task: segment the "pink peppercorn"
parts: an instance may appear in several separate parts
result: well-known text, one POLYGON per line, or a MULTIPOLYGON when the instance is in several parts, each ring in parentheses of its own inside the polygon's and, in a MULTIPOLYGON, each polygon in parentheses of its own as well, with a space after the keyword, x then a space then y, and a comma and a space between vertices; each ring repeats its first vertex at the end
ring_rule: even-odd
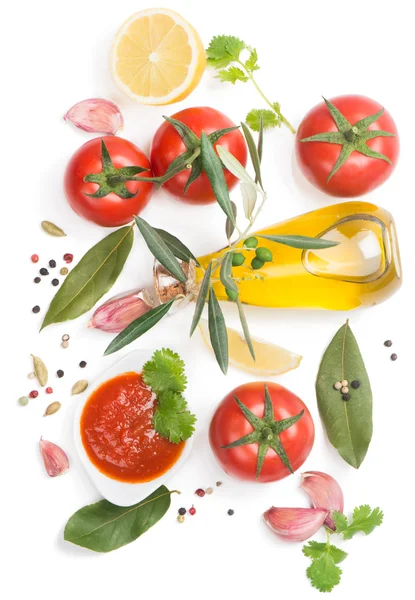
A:
POLYGON ((196 510, 193 505, 188 511, 190 515, 192 515, 196 514, 196 510))
POLYGON ((203 489, 199 488, 195 491, 196 496, 203 497, 205 495, 205 491, 203 489))
POLYGON ((39 256, 37 254, 33 254, 31 257, 31 261, 34 263, 37 263, 39 260, 39 256))
POLYGON ((73 261, 73 254, 67 253, 63 256, 64 261, 69 264, 70 263, 73 261))
POLYGON ((36 390, 32 390, 29 395, 29 397, 33 399, 37 397, 38 395, 38 391, 36 390))
POLYGON ((53 391, 52 387, 47 387, 45 391, 46 391, 47 394, 49 394, 53 393, 53 391))

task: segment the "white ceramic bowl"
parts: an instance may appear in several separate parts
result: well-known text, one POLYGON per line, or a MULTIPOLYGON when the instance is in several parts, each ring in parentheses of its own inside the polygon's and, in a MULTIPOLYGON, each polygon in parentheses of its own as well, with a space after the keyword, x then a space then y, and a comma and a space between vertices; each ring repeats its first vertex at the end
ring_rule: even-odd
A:
POLYGON ((80 424, 81 416, 86 402, 93 391, 104 382, 125 372, 141 372, 144 364, 151 358, 152 352, 145 350, 136 350, 126 355, 110 367, 96 379, 80 399, 75 415, 74 425, 75 445, 78 453, 92 481, 102 496, 110 502, 119 506, 131 506, 148 496, 180 469, 190 452, 193 437, 189 438, 186 442, 181 455, 177 461, 166 473, 149 482, 139 483, 130 483, 118 481, 103 474, 89 459, 82 442, 80 424))

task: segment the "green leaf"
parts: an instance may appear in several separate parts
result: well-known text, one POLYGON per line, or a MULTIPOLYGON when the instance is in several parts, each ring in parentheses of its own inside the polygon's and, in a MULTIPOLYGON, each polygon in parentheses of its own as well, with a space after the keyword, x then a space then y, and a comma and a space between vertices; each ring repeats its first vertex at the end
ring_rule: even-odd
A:
POLYGON ((161 320, 170 309, 175 299, 174 297, 173 299, 166 303, 156 307, 133 321, 122 331, 114 338, 105 351, 103 355, 108 355, 116 352, 134 341, 149 330, 161 320))
POLYGON ((262 121, 263 130, 281 126, 281 122, 277 114, 275 114, 272 110, 266 109, 252 109, 247 115, 245 120, 249 127, 254 131, 259 132, 261 120, 262 121))
POLYGON ((199 293, 197 299, 193 318, 190 331, 190 336, 192 336, 200 320, 203 310, 206 301, 208 296, 210 283, 210 279, 212 270, 212 262, 210 262, 206 270, 201 284, 199 289, 199 293))
POLYGON ((328 100, 323 97, 323 99, 339 131, 343 133, 350 130, 353 127, 350 123, 334 105, 328 100))
POLYGON ((208 324, 211 343, 218 363, 223 373, 226 375, 228 368, 229 357, 228 354, 228 337, 224 317, 215 293, 212 287, 210 290, 208 306, 208 324))
MULTIPOLYGON (((235 229, 235 226, 227 217, 225 227, 226 236, 229 241, 235 229)), ((237 212, 237 208, 234 202, 232 201, 231 200, 232 211, 234 215, 236 221, 237 212)))
POLYGON ((238 286, 232 278, 232 253, 228 252, 223 260, 220 270, 220 279, 224 287, 229 290, 236 292, 238 292, 238 286))
POLYGON ((187 263, 191 260, 194 260, 198 264, 199 264, 196 258, 193 254, 178 238, 162 229, 154 228, 154 229, 171 251, 175 257, 187 263))
POLYGON ((254 361, 256 360, 255 352, 253 346, 249 330, 247 321, 243 309, 242 304, 239 297, 237 297, 236 301, 238 309, 239 316, 242 327, 245 340, 249 349, 251 355, 254 361))
POLYGON ((234 84, 238 81, 247 82, 248 78, 240 68, 235 66, 231 66, 226 69, 220 69, 216 77, 223 82, 229 82, 234 84))
POLYGON ((122 507, 116 506, 105 500, 83 507, 71 516, 65 527, 64 534, 64 540, 96 552, 111 552, 134 541, 160 520, 166 513, 170 506, 170 497, 173 492, 168 490, 163 484, 149 496, 137 504, 129 507, 122 507))
POLYGON ((239 126, 232 126, 234 127, 225 128, 217 130, 209 134, 208 137, 212 145, 216 144, 222 137, 228 133, 229 133, 238 129, 239 129, 239 126))
POLYGON ((202 161, 200 156, 199 156, 193 161, 190 175, 185 185, 184 190, 184 194, 186 194, 191 184, 201 175, 202 171, 202 161))
POLYGON ((256 234, 256 237, 260 237, 281 244, 300 249, 323 249, 333 247, 339 245, 339 242, 332 241, 321 238, 316 238, 298 235, 260 235, 256 234))
POLYGON ((200 146, 200 141, 196 134, 186 125, 182 122, 176 119, 165 116, 162 117, 178 132, 184 143, 187 149, 192 152, 200 146))
POLYGON ((372 436, 372 394, 369 380, 357 342, 347 322, 338 331, 326 350, 321 362, 316 383, 317 398, 320 415, 327 433, 329 440, 346 462, 355 468, 359 468, 367 452, 372 436), (358 389, 350 388, 350 401, 344 401, 340 392, 333 387, 335 382, 344 380, 350 381, 357 380, 361 383, 358 389))
POLYGON ((263 124, 263 120, 262 115, 260 115, 259 132, 257 149, 260 163, 261 163, 262 159, 263 151, 263 129, 264 131, 263 124))
POLYGON ((176 258, 172 251, 160 235, 143 219, 141 217, 135 216, 135 221, 139 230, 143 237, 149 249, 155 258, 175 277, 182 283, 186 283, 187 278, 176 258))
POLYGON ((333 519, 336 525, 336 533, 344 535, 344 539, 351 539, 357 532, 362 532, 368 535, 373 532, 375 528, 381 525, 383 521, 383 513, 379 507, 372 510, 369 505, 362 505, 354 509, 352 521, 349 525, 346 518, 341 519, 341 514, 336 511, 333 514, 333 519))
POLYGON ((326 553, 328 552, 330 553, 334 563, 337 564, 341 563, 348 555, 347 553, 333 545, 329 545, 325 542, 322 543, 310 540, 307 545, 303 546, 302 552, 306 556, 313 559, 320 558, 326 553))
POLYGON ((245 67, 248 71, 252 72, 258 70, 260 68, 258 64, 258 57, 257 50, 254 48, 250 50, 250 54, 248 58, 245 63, 245 67))
POLYGON ((153 421, 154 429, 163 437, 176 444, 191 437, 195 430, 194 425, 196 421, 196 417, 187 410, 187 403, 181 394, 173 391, 168 391, 161 394, 158 398, 158 404, 155 411, 153 421))
POLYGON ((340 533, 348 527, 348 521, 346 516, 342 513, 338 511, 333 511, 332 515, 332 519, 335 525, 336 529, 336 533, 340 533))
POLYGON ((240 162, 226 149, 220 145, 217 145, 216 148, 219 156, 226 168, 236 177, 241 180, 252 185, 255 185, 254 181, 240 162))
MULTIPOLYGON (((263 186, 261 172, 261 160, 259 156, 257 147, 250 131, 246 124, 243 121, 241 124, 248 148, 253 167, 256 175, 256 181, 258 181, 263 190, 263 186)), ((259 132, 261 130, 262 116, 260 118, 259 132)), ((261 153, 262 151, 262 141, 261 143, 261 153)))
POLYGON ((237 37, 221 35, 219 36, 215 36, 211 41, 208 48, 206 50, 207 61, 208 65, 218 68, 224 67, 238 59, 242 51, 246 46, 244 42, 237 37))
POLYGON ((133 228, 129 226, 118 229, 106 237, 90 249, 68 275, 63 284, 55 295, 45 316, 41 329, 52 323, 56 323, 74 319, 91 309, 102 296, 109 291, 117 279, 123 268, 132 246, 134 238, 133 228))
POLYGON ((233 214, 229 193, 223 171, 221 162, 215 151, 209 139, 204 132, 202 132, 201 141, 201 149, 202 165, 208 177, 217 201, 227 216, 234 225, 235 223, 235 218, 233 214))
POLYGON ((155 351, 151 359, 144 364, 143 371, 143 380, 157 395, 165 391, 182 392, 186 389, 187 383, 187 378, 185 372, 185 364, 178 354, 169 349, 163 348, 164 349, 155 351))
POLYGON ((331 592, 335 586, 339 584, 341 580, 342 571, 335 563, 330 553, 325 553, 318 559, 314 559, 306 571, 307 576, 310 580, 312 585, 321 592, 331 592))

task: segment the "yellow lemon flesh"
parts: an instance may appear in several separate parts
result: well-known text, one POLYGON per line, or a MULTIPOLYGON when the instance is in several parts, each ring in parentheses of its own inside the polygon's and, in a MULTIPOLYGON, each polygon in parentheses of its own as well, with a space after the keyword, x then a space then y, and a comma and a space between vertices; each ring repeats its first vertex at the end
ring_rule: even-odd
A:
MULTIPOLYGON (((244 338, 240 333, 233 329, 227 327, 229 350, 229 362, 234 366, 248 372, 263 376, 270 376, 282 374, 298 367, 303 357, 286 349, 251 336, 252 344, 255 352, 256 360, 254 361, 251 355, 247 344, 244 338)), ((208 327, 208 322, 204 319, 200 319, 199 326, 203 338, 206 344, 212 349, 208 327)))
POLYGON ((111 69, 115 82, 126 94, 139 103, 154 105, 169 104, 183 99, 188 96, 198 84, 203 74, 206 64, 205 50, 198 34, 180 15, 168 9, 156 9, 143 10, 130 17, 120 28, 113 42, 111 57, 111 69))

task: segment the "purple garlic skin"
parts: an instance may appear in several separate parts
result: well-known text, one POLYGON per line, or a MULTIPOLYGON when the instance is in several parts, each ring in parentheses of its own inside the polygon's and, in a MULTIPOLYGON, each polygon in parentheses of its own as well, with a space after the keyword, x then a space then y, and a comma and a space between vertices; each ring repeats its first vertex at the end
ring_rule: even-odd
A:
POLYGON ((118 131, 124 127, 124 122, 122 114, 115 104, 107 100, 99 98, 93 98, 79 102, 70 108, 64 117, 64 121, 69 120, 78 128, 88 132, 115 135, 118 131))
POLYGON ((110 299, 100 306, 94 313, 88 324, 88 328, 94 328, 111 333, 119 333, 128 326, 131 322, 145 314, 153 308, 153 301, 149 293, 144 289, 136 289, 121 294, 110 299))
POLYGON ((263 519, 266 525, 279 537, 284 540, 298 542, 307 540, 315 534, 323 525, 328 515, 328 510, 309 508, 280 508, 272 507, 263 514, 263 519))
POLYGON ((344 508, 344 497, 341 487, 335 479, 326 473, 315 471, 310 471, 302 474, 302 480, 300 486, 308 495, 312 503, 314 508, 326 509, 329 513, 324 525, 335 531, 336 528, 331 515, 333 511, 343 512, 344 508))
POLYGON ((44 463, 45 469, 49 477, 55 477, 63 474, 68 471, 70 467, 69 460, 65 452, 57 445, 49 441, 44 440, 41 438, 39 443, 41 455, 44 463))

